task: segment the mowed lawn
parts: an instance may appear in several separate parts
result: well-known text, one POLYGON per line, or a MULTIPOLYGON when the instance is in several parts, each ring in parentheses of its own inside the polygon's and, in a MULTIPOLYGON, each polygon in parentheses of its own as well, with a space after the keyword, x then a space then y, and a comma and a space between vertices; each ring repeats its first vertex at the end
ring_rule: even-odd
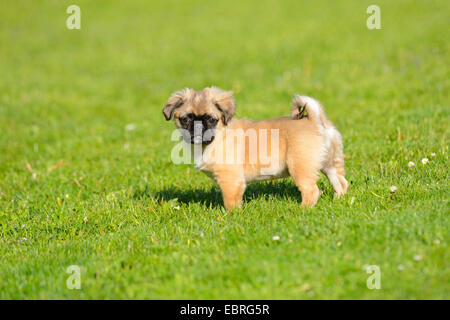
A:
POLYGON ((381 30, 368 30, 366 8, 375 1, 44 1, 5 0, 0 5, 0 299, 114 299, 119 298, 182 299, 387 299, 450 298, 449 239, 449 40, 449 1, 376 1, 381 9, 381 30), (198 89, 213 85, 234 91, 237 104, 237 116, 257 120, 288 115, 294 93, 307 94, 321 100, 328 115, 343 135, 350 192, 342 199, 334 199, 331 184, 322 176, 319 186, 323 192, 315 209, 300 208, 301 196, 291 179, 249 185, 242 208, 227 213, 223 208, 220 191, 213 181, 189 165, 174 165, 171 161, 173 123, 165 121, 161 111, 171 92, 186 87, 198 89), (66 29, 66 7, 74 3, 81 7, 81 30, 66 29), (81 290, 71 290, 66 287, 67 268, 73 264, 81 268, 81 290), (368 266, 378 266, 381 273, 381 290, 367 288, 368 266), (395 194, 389 193, 392 186, 398 187, 395 194))

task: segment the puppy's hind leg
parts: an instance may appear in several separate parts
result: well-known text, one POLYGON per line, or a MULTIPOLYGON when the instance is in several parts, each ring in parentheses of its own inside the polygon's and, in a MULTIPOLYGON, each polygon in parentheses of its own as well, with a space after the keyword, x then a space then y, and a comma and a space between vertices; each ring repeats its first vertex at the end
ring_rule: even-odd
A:
POLYGON ((330 160, 326 166, 322 171, 323 171, 329 180, 333 187, 336 193, 336 196, 339 197, 344 194, 347 193, 349 185, 348 181, 345 179, 344 158, 342 140, 340 133, 335 129, 333 128, 333 133, 331 136, 330 160))
POLYGON ((343 191, 342 195, 343 194, 346 194, 348 190, 349 186, 349 184, 344 175, 345 175, 344 167, 343 166, 337 168, 337 176, 341 184, 343 191))
POLYGON ((339 176, 335 167, 329 166, 321 171, 325 174, 332 185, 336 195, 338 198, 345 193, 343 186, 341 183, 339 176))

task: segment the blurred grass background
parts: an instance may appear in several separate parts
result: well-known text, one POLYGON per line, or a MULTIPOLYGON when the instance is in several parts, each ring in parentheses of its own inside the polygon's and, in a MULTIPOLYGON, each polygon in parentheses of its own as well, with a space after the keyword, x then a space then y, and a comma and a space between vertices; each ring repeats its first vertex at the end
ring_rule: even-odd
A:
POLYGON ((56 1, 4 1, 0 3, 0 200, 1 261, 0 298, 448 298, 448 197, 449 1, 376 1, 381 9, 381 30, 368 30, 366 9, 373 1, 56 1), (237 116, 259 120, 288 114, 293 93, 303 93, 318 98, 343 136, 351 190, 343 200, 333 200, 331 185, 322 179, 320 187, 324 192, 315 210, 299 209, 299 195, 291 180, 250 186, 243 209, 228 214, 222 210, 220 193, 213 182, 189 166, 174 166, 170 161, 172 123, 165 123, 161 110, 171 92, 188 86, 197 89, 212 85, 234 90, 237 103, 237 116), (83 289, 71 291, 65 287, 65 268, 72 264, 83 266, 83 289), (374 264, 381 266, 383 290, 367 290, 364 266, 374 264), (81 7, 81 30, 66 29, 66 7, 72 3, 81 7), (388 192, 393 184, 400 190, 393 198, 388 192), (425 167, 419 162, 424 156, 432 161, 425 167), (281 242, 272 242, 272 235, 281 235, 281 242), (417 164, 413 169, 406 166, 410 160, 417 164), (135 130, 124 129, 129 124, 135 124, 135 130))

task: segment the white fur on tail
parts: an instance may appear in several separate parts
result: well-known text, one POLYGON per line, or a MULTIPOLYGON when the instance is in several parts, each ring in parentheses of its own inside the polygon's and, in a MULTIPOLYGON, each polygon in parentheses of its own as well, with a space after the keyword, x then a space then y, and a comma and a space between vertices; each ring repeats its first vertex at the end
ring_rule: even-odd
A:
POLYGON ((307 112, 309 118, 315 122, 319 127, 326 128, 327 126, 325 122, 326 118, 321 105, 318 101, 311 97, 305 96, 296 95, 292 103, 292 107, 291 116, 294 118, 298 118, 298 115, 301 114, 303 109, 307 112))

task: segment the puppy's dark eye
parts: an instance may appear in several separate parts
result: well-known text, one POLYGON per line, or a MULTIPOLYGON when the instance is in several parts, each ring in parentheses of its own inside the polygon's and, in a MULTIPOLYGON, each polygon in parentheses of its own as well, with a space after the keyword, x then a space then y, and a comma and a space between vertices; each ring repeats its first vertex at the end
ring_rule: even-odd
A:
POLYGON ((187 124, 191 119, 192 118, 188 115, 185 115, 179 118, 179 119, 182 124, 187 124))
POLYGON ((207 121, 209 125, 214 125, 219 121, 216 119, 211 117, 211 119, 210 117, 207 121))

